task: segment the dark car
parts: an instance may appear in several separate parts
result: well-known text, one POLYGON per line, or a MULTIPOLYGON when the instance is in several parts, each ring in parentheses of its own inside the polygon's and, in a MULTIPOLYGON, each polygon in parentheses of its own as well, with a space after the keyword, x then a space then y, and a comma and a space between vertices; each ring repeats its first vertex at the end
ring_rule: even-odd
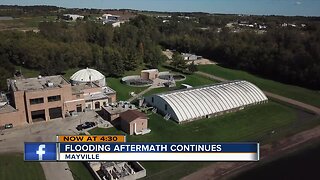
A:
POLYGON ((77 130, 80 131, 84 129, 87 129, 95 126, 97 124, 94 122, 86 122, 82 124, 81 124, 76 127, 77 130))
POLYGON ((7 129, 13 128, 13 124, 9 123, 11 124, 5 124, 4 128, 7 129))

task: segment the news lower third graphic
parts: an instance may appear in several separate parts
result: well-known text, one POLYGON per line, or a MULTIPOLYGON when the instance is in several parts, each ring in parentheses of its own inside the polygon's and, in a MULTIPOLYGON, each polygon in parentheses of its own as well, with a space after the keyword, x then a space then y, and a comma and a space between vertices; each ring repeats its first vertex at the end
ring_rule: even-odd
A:
POLYGON ((49 142, 43 143, 39 142, 35 143, 36 142, 32 142, 30 143, 25 143, 24 156, 25 161, 56 161, 57 159, 56 154, 57 156, 57 144, 54 142, 49 142))
POLYGON ((57 142, 41 143, 40 142, 34 143, 25 142, 25 160, 28 161, 259 161, 259 143, 253 142, 247 142, 241 143, 237 142, 233 143, 205 142, 139 142, 125 142, 125 137, 117 136, 76 136, 74 137, 68 136, 57 137, 57 142))

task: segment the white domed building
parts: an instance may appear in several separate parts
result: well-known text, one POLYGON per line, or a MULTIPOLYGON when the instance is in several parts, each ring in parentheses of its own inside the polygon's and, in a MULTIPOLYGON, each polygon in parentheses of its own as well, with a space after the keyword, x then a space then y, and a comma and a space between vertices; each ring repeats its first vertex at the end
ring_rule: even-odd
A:
POLYGON ((85 69, 80 70, 73 74, 70 78, 70 80, 73 85, 78 84, 84 84, 93 82, 98 84, 100 87, 104 87, 106 84, 106 80, 104 75, 98 71, 94 69, 87 68, 85 69))

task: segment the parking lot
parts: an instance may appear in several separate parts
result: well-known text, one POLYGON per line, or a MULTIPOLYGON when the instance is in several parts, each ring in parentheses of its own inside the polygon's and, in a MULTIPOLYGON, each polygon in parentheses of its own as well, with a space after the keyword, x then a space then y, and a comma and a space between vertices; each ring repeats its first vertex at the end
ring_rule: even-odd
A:
MULTIPOLYGON (((112 127, 110 123, 104 120, 93 111, 87 111, 89 112, 80 113, 76 116, 72 117, 68 117, 64 119, 58 119, 45 122, 40 122, 23 126, 0 130, 0 153, 14 152, 23 153, 24 149, 24 142, 52 142, 56 141, 56 135, 75 135, 81 133, 75 128, 80 124, 86 122, 96 122, 98 127, 112 127)), ((69 171, 66 171, 65 168, 68 168, 68 164, 60 162, 59 163, 49 162, 51 163, 43 162, 41 164, 44 170, 45 175, 47 179, 51 180, 60 179, 73 179, 69 171)), ((83 133, 92 128, 89 128, 82 132, 83 133)))

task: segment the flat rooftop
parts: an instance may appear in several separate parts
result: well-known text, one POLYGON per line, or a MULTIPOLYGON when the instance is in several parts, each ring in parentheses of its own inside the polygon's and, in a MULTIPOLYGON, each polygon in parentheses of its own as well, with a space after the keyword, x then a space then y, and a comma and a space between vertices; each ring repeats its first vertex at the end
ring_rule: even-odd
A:
POLYGON ((115 114, 119 114, 128 110, 134 110, 138 108, 134 107, 136 106, 127 102, 117 102, 119 103, 115 103, 109 104, 106 106, 101 107, 110 114, 112 115, 115 114))
POLYGON ((68 81, 63 78, 64 77, 60 75, 57 75, 53 76, 46 76, 33 78, 17 79, 11 80, 11 87, 12 87, 14 91, 31 91, 46 90, 48 89, 61 88, 63 84, 64 85, 70 84, 68 81))
POLYGON ((95 83, 79 83, 81 84, 74 85, 70 88, 72 88, 72 93, 75 94, 83 93, 83 90, 88 89, 94 88, 98 88, 99 86, 95 83))
MULTIPOLYGON (((84 90, 89 89, 96 88, 100 88, 100 86, 93 82, 91 83, 82 83, 75 85, 74 85, 70 88, 72 88, 72 94, 80 94, 84 93, 84 90)), ((105 95, 108 95, 116 93, 114 90, 107 86, 103 87, 101 87, 101 93, 105 95)))
POLYGON ((142 72, 159 72, 159 70, 157 69, 149 69, 145 70, 140 71, 142 72))
POLYGON ((7 104, 3 106, 0 106, 0 114, 3 113, 8 113, 18 111, 10 105, 8 104, 7 104))

